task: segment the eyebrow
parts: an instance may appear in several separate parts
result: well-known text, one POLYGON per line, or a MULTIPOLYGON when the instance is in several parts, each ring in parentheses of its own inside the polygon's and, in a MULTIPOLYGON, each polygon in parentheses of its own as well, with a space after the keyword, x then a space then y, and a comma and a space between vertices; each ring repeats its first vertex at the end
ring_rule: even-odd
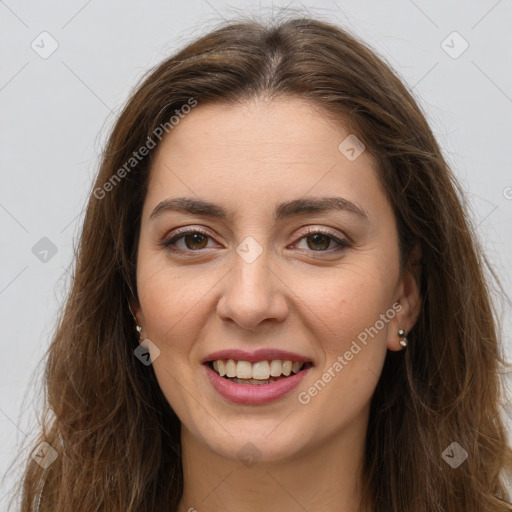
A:
MULTIPOLYGON (((306 197, 281 203, 274 209, 273 216, 275 222, 297 215, 333 211, 344 211, 352 213, 364 220, 369 222, 368 216, 363 209, 347 199, 340 197, 306 197)), ((150 220, 158 217, 165 212, 173 211, 198 215, 221 219, 226 219, 230 217, 229 212, 221 206, 201 199, 182 197, 165 199, 155 207, 150 216, 150 220)))

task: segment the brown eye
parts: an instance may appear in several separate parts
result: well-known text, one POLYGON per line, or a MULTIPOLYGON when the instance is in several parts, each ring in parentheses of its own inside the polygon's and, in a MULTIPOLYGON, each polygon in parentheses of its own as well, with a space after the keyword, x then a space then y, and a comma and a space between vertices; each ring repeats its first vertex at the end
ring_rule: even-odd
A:
POLYGON ((184 238, 186 248, 192 250, 201 249, 205 247, 207 243, 207 236, 201 233, 193 233, 189 234, 183 235, 183 240, 184 238))
POLYGON ((329 253, 344 250, 352 245, 347 241, 339 238, 330 232, 326 232, 316 229, 310 229, 299 239, 298 248, 308 251, 329 253), (304 243, 304 247, 300 247, 300 243, 304 243))
POLYGON ((198 252, 206 247, 210 238, 208 234, 194 228, 193 230, 181 231, 162 243, 163 246, 168 249, 175 252, 184 252, 188 251, 193 252, 198 252))
POLYGON ((332 238, 326 235, 321 233, 316 233, 318 234, 309 235, 305 238, 308 242, 308 248, 315 250, 323 250, 328 248, 332 239, 332 238))

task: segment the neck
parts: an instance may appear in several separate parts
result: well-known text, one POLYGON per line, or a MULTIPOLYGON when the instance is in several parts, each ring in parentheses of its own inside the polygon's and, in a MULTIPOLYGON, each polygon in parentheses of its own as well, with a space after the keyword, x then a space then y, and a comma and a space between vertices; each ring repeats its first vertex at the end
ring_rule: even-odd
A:
POLYGON ((200 442, 182 425, 182 445, 184 489, 178 512, 238 512, 242 509, 246 512, 266 511, 276 512, 284 510, 318 512, 322 511, 359 512, 361 465, 363 460, 367 418, 367 413, 330 438, 322 440, 321 444, 305 448, 287 458, 274 461, 260 460, 251 465, 239 460, 227 459, 214 452, 206 445, 200 442))

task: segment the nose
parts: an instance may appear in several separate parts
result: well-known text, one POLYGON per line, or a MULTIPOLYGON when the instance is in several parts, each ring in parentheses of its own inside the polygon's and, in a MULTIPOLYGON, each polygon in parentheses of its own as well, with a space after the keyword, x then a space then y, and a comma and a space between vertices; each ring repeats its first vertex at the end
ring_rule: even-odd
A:
POLYGON ((217 306, 217 312, 220 318, 226 321, 232 321, 245 330, 257 330, 262 323, 273 321, 282 323, 289 313, 289 307, 286 297, 287 286, 279 276, 278 272, 269 266, 268 252, 264 251, 257 259, 251 262, 246 261, 236 253, 234 257, 233 267, 224 283, 225 287, 217 306))

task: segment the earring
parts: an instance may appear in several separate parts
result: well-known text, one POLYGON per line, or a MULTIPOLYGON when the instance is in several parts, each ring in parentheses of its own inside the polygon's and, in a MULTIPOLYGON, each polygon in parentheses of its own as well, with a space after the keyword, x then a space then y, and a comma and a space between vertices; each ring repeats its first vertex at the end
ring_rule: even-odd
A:
POLYGON ((142 335, 141 330, 142 332, 142 327, 137 324, 136 327, 137 332, 138 330, 139 335, 139 339, 142 340, 142 335))
POLYGON ((402 338, 399 343, 404 348, 406 348, 408 343, 407 337, 405 332, 403 329, 399 329, 398 332, 398 336, 400 336, 402 338))

